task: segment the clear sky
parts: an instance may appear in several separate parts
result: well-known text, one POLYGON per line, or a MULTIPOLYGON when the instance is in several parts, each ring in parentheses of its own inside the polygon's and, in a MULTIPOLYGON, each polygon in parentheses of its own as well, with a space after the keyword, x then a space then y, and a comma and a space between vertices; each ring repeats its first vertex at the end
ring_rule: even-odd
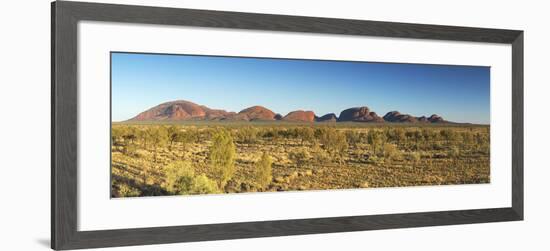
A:
POLYGON ((178 100, 186 100, 212 108, 238 112, 245 108, 256 105, 262 105, 283 116, 294 110, 312 110, 319 116, 329 113, 339 114, 344 109, 360 106, 367 106, 381 116, 390 111, 396 110, 416 116, 437 114, 450 121, 489 124, 490 118, 490 68, 481 66, 459 66, 412 64, 400 64, 333 61, 200 56, 120 53, 112 53, 112 121, 120 121, 130 119, 139 113, 164 102, 178 100))

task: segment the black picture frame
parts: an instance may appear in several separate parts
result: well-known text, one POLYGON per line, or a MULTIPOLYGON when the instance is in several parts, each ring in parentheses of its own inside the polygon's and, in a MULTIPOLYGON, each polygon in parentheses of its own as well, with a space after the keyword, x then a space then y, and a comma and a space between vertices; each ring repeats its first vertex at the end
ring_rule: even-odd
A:
POLYGON ((52 3, 51 12, 51 54, 51 107, 52 111, 51 124, 51 247, 56 250, 200 241, 277 236, 401 228, 523 220, 523 31, 513 30, 431 25, 278 15, 138 6, 59 1, 52 3), (82 20, 131 23, 277 31, 423 39, 511 44, 512 50, 512 150, 512 176, 511 207, 482 209, 357 216, 288 220, 179 226, 90 231, 77 231, 77 33, 77 23, 82 20))

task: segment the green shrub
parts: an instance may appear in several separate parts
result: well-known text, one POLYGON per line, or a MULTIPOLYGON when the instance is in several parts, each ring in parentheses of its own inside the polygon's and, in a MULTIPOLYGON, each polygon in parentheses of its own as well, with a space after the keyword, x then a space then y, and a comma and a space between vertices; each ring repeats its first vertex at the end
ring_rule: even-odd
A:
POLYGON ((173 194, 188 194, 192 190, 194 177, 195 176, 194 171, 190 166, 189 162, 178 161, 172 163, 166 167, 165 189, 169 192, 173 194))
POLYGON ((166 178, 164 186, 167 191, 172 194, 184 195, 189 194, 202 194, 219 193, 220 191, 217 186, 216 182, 211 180, 203 174, 196 176, 194 171, 190 166, 189 162, 178 161, 171 164, 166 167, 166 178))
POLYGON ((213 136, 212 140, 212 144, 210 148, 209 158, 210 164, 213 169, 220 188, 223 188, 232 177, 236 171, 235 164, 236 152, 236 148, 232 138, 229 132, 224 129, 218 129, 216 133, 213 136))
POLYGON ((217 185, 215 181, 209 179, 206 175, 202 174, 200 175, 195 177, 193 181, 192 192, 192 194, 208 194, 219 193, 221 192, 217 185))
POLYGON ((256 185, 257 185, 262 188, 264 188, 270 184, 272 179, 272 162, 273 162, 270 156, 264 152, 261 157, 259 161, 256 162, 253 177, 255 181, 256 185))

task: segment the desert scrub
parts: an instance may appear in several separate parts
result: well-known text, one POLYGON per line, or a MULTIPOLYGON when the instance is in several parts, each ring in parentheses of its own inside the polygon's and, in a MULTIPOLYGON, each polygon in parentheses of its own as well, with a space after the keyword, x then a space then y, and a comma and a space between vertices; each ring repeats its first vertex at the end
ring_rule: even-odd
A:
POLYGON ((216 182, 209 179, 203 174, 196 176, 194 171, 190 166, 189 162, 178 161, 171 164, 166 167, 166 177, 164 187, 169 193, 177 195, 196 194, 205 194, 218 193, 220 192, 217 186, 216 182))
POLYGON ((384 133, 380 131, 374 130, 369 130, 367 134, 367 141, 370 146, 372 150, 374 155, 379 155, 382 150, 383 150, 383 146, 386 141, 386 137, 384 133))
POLYGON ((319 140, 322 146, 329 154, 332 158, 341 162, 342 162, 348 148, 348 143, 345 134, 333 128, 325 127, 323 128, 319 128, 316 133, 319 140))
POLYGON ((331 160, 331 159, 328 153, 317 144, 314 144, 312 148, 312 152, 313 158, 314 163, 324 165, 330 162, 331 160))
POLYGON ((296 164, 297 167, 301 167, 306 165, 307 164, 309 159, 310 159, 310 155, 308 151, 307 150, 303 148, 302 148, 297 149, 297 150, 289 152, 288 155, 289 159, 296 164))
POLYGON ((271 158, 268 154, 264 152, 261 157, 260 160, 256 162, 254 171, 253 176, 255 183, 258 187, 263 188, 267 187, 271 182, 272 178, 272 164, 273 162, 271 158))
POLYGON ((193 181, 192 192, 192 194, 208 194, 219 193, 221 192, 217 185, 215 181, 209 179, 206 175, 202 174, 200 175, 195 177, 193 181))
POLYGON ((144 134, 144 138, 145 137, 147 142, 153 147, 154 152, 153 156, 155 162, 157 159, 157 155, 160 149, 166 145, 169 141, 169 136, 167 130, 164 126, 154 126, 156 127, 151 127, 147 128, 144 134))
POLYGON ((235 133, 235 137, 236 141, 240 143, 245 143, 247 144, 256 143, 258 140, 259 129, 252 127, 248 126, 238 129, 235 133))
POLYGON ((404 129, 402 128, 389 128, 391 129, 386 129, 386 134, 387 138, 397 144, 404 141, 406 138, 406 133, 404 129))
POLYGON ((489 127, 426 124, 404 125, 376 125, 363 123, 319 124, 305 125, 296 123, 265 122, 227 123, 214 121, 206 123, 134 124, 113 124, 113 140, 118 142, 112 148, 112 196, 158 196, 178 193, 166 191, 168 166, 178 161, 187 161, 192 171, 191 175, 179 175, 190 179, 183 179, 185 193, 212 193, 216 191, 228 193, 259 191, 279 191, 298 190, 303 186, 310 190, 352 188, 357 187, 368 181, 370 187, 405 186, 436 184, 489 183, 489 154, 490 140, 489 127), (212 167, 211 148, 224 149, 224 140, 214 140, 224 130, 230 134, 235 146, 234 165, 235 172, 222 188, 219 184, 220 170, 212 167), (322 142, 330 142, 331 136, 338 133, 344 134, 348 147, 344 153, 345 163, 339 162, 329 154, 328 149, 322 142), (263 152, 272 159, 272 181, 263 188, 257 184, 256 171, 261 162, 263 152), (145 133, 162 127, 167 130, 168 142, 159 145, 155 161, 154 139, 145 133), (254 143, 240 143, 237 138, 238 130, 252 128, 258 133, 254 143), (399 156, 395 161, 384 157, 384 146, 389 143, 395 144, 399 156), (449 141, 441 134, 441 130, 451 130, 460 137, 449 141), (458 149, 459 157, 453 158, 450 150, 454 147, 458 149), (295 171, 300 177, 286 182, 287 176, 293 177, 295 171), (311 130, 303 128, 311 128, 314 132, 314 140, 309 139, 311 130), (302 174, 311 169, 311 175, 302 174), (420 155, 420 160, 416 161, 416 155, 420 155), (438 181, 431 177, 442 177, 438 181), (278 178, 284 182, 273 182, 278 178), (406 132, 403 140, 401 131, 406 132), (376 147, 376 156, 372 151, 376 147))
POLYGON ((449 129, 442 129, 440 132, 441 137, 445 140, 447 145, 451 144, 450 143, 450 142, 457 141, 459 140, 459 136, 460 136, 455 130, 449 129))
POLYGON ((455 158, 459 157, 460 153, 460 149, 456 146, 452 146, 447 152, 447 155, 451 158, 455 158))
POLYGON ((309 127, 301 127, 303 128, 298 128, 296 129, 296 133, 301 140, 302 145, 307 142, 309 143, 313 143, 315 139, 315 131, 313 128, 309 127))
POLYGON ((421 154, 418 152, 412 152, 410 153, 406 156, 406 158, 409 162, 410 161, 414 164, 418 163, 419 162, 421 158, 421 154))
POLYGON ((230 134, 227 130, 223 129, 218 129, 216 133, 212 136, 212 144, 209 150, 209 159, 210 165, 214 172, 214 175, 218 182, 219 187, 223 188, 232 177, 236 170, 235 166, 236 152, 236 147, 230 134))
POLYGON ((346 139, 349 145, 353 147, 357 147, 358 144, 361 143, 362 139, 362 133, 352 130, 346 130, 345 133, 346 139))
POLYGON ((377 157, 376 155, 371 155, 373 156, 369 156, 368 160, 366 161, 371 164, 378 165, 384 164, 384 159, 382 158, 377 157))
POLYGON ((179 142, 183 142, 185 138, 184 136, 185 136, 183 132, 176 126, 171 126, 166 129, 168 135, 169 145, 169 151, 172 151, 172 146, 173 148, 174 143, 179 142))
POLYGON ((395 144, 385 143, 387 144, 384 144, 382 153, 381 155, 386 159, 390 160, 394 160, 400 157, 400 155, 401 155, 399 150, 395 144))
POLYGON ((139 189, 133 187, 125 183, 122 183, 118 185, 118 193, 119 197, 136 197, 141 195, 141 193, 139 190, 139 189))

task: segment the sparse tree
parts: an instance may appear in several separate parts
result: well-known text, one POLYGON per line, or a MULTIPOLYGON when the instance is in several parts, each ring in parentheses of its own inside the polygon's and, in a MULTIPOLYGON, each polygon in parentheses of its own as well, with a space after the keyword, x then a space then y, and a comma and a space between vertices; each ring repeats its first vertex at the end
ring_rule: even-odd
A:
POLYGON ((150 128, 145 128, 137 131, 137 137, 141 140, 142 146, 144 150, 147 150, 148 148, 149 143, 152 138, 152 134, 150 128))
POLYGON ((111 144, 115 146, 118 140, 122 135, 123 134, 121 128, 117 126, 113 126, 111 130, 111 144))
POLYGON ((154 150, 154 160, 156 163, 157 159, 158 149, 166 145, 169 139, 168 136, 167 130, 163 127, 157 127, 155 128, 149 128, 148 131, 150 132, 148 132, 150 139, 151 144, 154 150))
POLYGON ((137 131, 135 127, 131 126, 125 128, 123 136, 122 136, 127 144, 133 144, 137 137, 137 131))
POLYGON ((186 137, 185 133, 180 130, 181 129, 176 126, 171 126, 167 128, 168 139, 169 141, 169 150, 172 151, 173 144, 177 142, 182 142, 183 144, 186 138, 186 137))
POLYGON ((255 182, 260 188, 264 188, 271 183, 272 177, 272 164, 273 162, 271 158, 268 154, 264 152, 261 157, 259 161, 257 161, 255 165, 254 176, 255 182))
POLYGON ((213 169, 220 188, 223 188, 232 177, 236 171, 235 164, 236 152, 236 148, 232 138, 229 132, 224 129, 219 129, 212 139, 212 144, 210 148, 210 152, 209 156, 210 164, 213 169))

